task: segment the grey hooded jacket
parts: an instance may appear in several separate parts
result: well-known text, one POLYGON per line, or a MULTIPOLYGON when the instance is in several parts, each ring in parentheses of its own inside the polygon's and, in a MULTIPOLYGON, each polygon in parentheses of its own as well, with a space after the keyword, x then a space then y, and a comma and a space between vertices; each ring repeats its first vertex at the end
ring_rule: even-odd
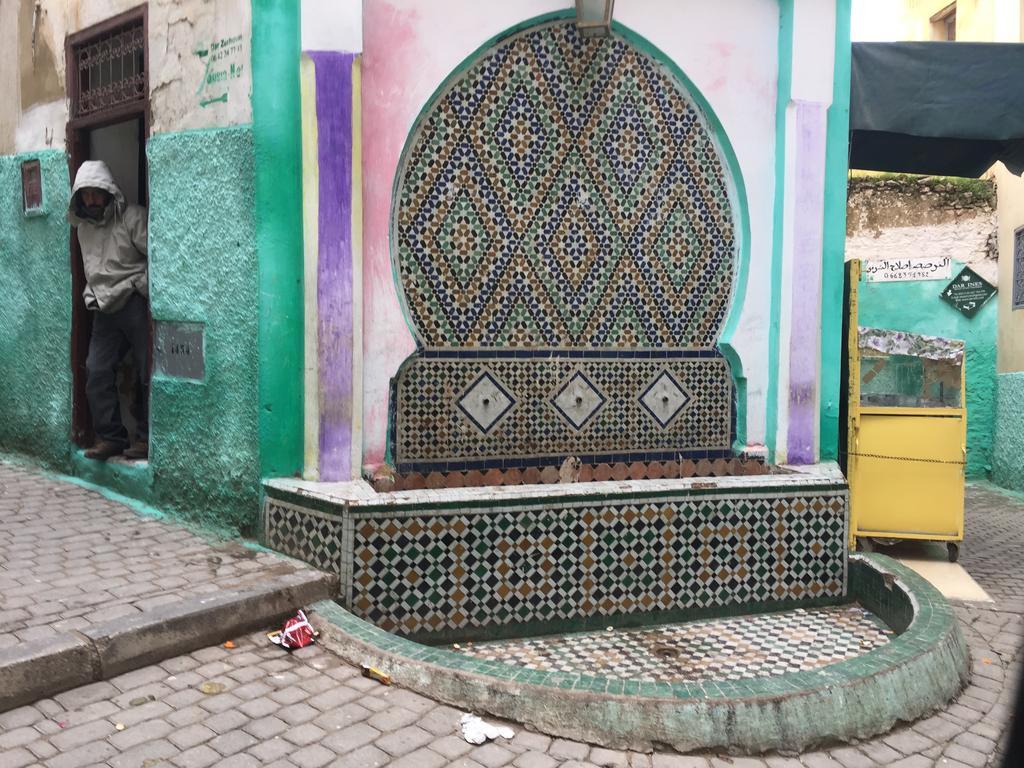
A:
POLYGON ((110 313, 120 310, 135 291, 148 298, 147 253, 147 210, 142 206, 128 205, 106 164, 101 161, 85 161, 76 175, 67 217, 72 226, 77 227, 87 285, 83 294, 88 309, 110 313), (112 198, 99 221, 82 217, 79 210, 78 191, 88 187, 101 189, 110 193, 112 198))

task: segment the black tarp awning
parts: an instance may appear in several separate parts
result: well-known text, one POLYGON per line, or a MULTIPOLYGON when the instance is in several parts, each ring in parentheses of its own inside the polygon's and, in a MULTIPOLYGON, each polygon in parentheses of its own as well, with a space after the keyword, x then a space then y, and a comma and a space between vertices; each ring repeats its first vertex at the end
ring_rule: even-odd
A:
POLYGON ((970 177, 978 177, 999 159, 1016 175, 1024 169, 1024 44, 945 42, 910 42, 906 43, 854 43, 852 49, 850 129, 850 167, 854 169, 970 177))

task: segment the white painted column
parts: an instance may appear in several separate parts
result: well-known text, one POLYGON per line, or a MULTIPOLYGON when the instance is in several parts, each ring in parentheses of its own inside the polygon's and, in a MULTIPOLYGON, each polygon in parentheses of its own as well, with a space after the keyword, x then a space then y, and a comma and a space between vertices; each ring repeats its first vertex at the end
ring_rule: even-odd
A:
POLYGON ((782 266, 780 307, 776 449, 777 463, 814 463, 819 455, 821 272, 823 237, 827 112, 832 97, 834 73, 835 3, 816 0, 794 0, 791 95, 786 107, 782 266))

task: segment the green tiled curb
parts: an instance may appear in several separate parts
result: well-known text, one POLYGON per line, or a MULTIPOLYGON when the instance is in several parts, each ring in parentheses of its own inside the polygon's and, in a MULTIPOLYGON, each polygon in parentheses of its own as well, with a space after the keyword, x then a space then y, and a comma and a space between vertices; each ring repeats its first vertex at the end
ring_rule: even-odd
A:
POLYGON ((388 633, 360 619, 329 600, 313 605, 316 623, 327 646, 354 664, 369 664, 390 674, 396 683, 450 704, 518 721, 540 731, 619 749, 649 749, 658 742, 683 751, 714 747, 756 753, 772 749, 801 750, 821 742, 866 738, 887 730, 898 720, 911 721, 946 703, 965 684, 969 673, 968 651, 950 605, 927 581, 887 556, 859 554, 850 556, 850 600, 857 600, 897 630, 905 630, 889 644, 857 658, 812 671, 745 681, 708 681, 680 684, 614 679, 575 673, 542 672, 505 664, 474 659, 441 648, 425 646, 388 633))

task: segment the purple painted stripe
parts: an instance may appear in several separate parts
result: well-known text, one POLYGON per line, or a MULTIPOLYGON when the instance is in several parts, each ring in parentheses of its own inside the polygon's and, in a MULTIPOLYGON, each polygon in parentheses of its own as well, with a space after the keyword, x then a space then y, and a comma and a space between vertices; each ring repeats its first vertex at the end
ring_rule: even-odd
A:
POLYGON ((796 137, 792 276, 792 308, 790 341, 789 412, 787 462, 795 464, 806 464, 815 462, 815 433, 818 415, 817 403, 823 244, 825 153, 827 123, 825 106, 819 103, 797 102, 795 114, 796 137))
POLYGON ((310 52, 315 68, 319 179, 319 255, 317 275, 320 436, 320 478, 326 482, 351 479, 353 376, 352 167, 352 69, 354 53, 310 52))

